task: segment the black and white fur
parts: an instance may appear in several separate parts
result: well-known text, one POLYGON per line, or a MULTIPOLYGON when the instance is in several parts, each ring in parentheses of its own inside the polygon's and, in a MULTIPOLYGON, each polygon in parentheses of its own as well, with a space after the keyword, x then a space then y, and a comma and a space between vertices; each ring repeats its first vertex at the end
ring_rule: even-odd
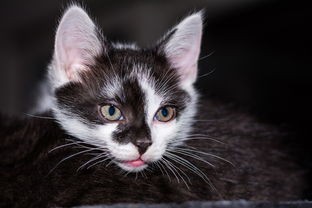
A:
POLYGON ((38 109, 48 111, 33 117, 21 118, 10 118, 0 114, 0 207, 67 207, 85 205, 130 202, 152 203, 179 202, 199 200, 235 200, 242 199, 266 201, 303 199, 307 182, 304 170, 300 167, 285 143, 288 133, 262 123, 245 113, 212 99, 202 101, 196 118, 194 118, 198 96, 193 86, 196 78, 202 26, 201 12, 191 15, 166 34, 155 46, 149 49, 140 49, 134 45, 124 45, 110 42, 104 38, 85 12, 77 6, 72 6, 65 13, 57 30, 54 56, 49 69, 49 92, 44 95, 38 109), (121 109, 127 120, 118 123, 104 121, 98 111, 98 107, 107 103, 112 103, 121 109), (177 118, 167 123, 158 123, 153 119, 156 110, 163 105, 172 105, 177 109, 177 118), (123 161, 135 159, 139 156, 145 161, 146 165, 134 168, 125 165, 123 161), (141 151, 137 143, 143 140, 150 144, 146 150, 141 151))
POLYGON ((51 98, 44 98, 50 104, 43 104, 43 109, 52 108, 55 116, 61 125, 69 134, 109 152, 107 156, 123 169, 129 171, 139 171, 147 167, 151 163, 159 161, 167 150, 181 144, 188 137, 196 110, 196 106, 198 95, 193 85, 196 80, 197 72, 197 63, 200 50, 202 31, 202 16, 201 12, 190 15, 165 35, 153 48, 141 49, 134 45, 115 44, 108 41, 102 34, 83 9, 77 6, 72 6, 65 13, 60 22, 56 33, 54 54, 52 62, 49 68, 49 81, 52 92, 51 98), (111 123, 105 122, 98 117, 97 107, 103 103, 115 103, 126 115, 126 122, 120 123, 111 123), (177 117, 173 121, 162 123, 154 120, 154 116, 158 109, 166 105, 173 105, 177 110, 177 117), (147 164, 142 167, 134 168, 123 165, 123 161, 135 160, 140 157, 147 164), (137 141, 144 139, 150 140, 150 145, 144 154, 140 154, 137 147, 137 141))

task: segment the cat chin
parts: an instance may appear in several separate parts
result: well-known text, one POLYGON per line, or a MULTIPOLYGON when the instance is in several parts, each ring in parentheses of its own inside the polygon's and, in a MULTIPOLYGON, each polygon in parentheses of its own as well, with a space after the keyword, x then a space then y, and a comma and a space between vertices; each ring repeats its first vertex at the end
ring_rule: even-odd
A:
POLYGON ((133 166, 126 163, 128 162, 116 162, 115 160, 115 164, 121 168, 121 169, 126 171, 129 172, 139 172, 147 168, 148 167, 148 163, 147 165, 146 163, 138 166, 133 166))

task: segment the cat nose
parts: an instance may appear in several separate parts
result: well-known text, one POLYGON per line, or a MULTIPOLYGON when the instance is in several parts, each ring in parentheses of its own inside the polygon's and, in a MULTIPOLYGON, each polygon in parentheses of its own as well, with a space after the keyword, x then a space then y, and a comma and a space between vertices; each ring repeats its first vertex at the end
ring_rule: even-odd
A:
POLYGON ((147 138, 142 138, 144 139, 140 139, 136 140, 135 144, 137 147, 140 154, 141 155, 145 153, 148 148, 152 143, 152 141, 151 140, 147 138))

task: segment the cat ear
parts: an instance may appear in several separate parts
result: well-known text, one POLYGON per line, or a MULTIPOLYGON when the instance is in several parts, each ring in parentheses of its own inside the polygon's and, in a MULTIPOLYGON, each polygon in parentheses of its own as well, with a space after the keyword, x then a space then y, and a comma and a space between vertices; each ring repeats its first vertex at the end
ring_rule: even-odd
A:
POLYGON ((60 70, 57 74, 63 74, 63 77, 59 77, 57 78, 69 81, 80 81, 78 76, 80 71, 87 70, 87 66, 94 61, 94 57, 100 54, 102 50, 101 39, 99 36, 99 33, 95 25, 86 12, 81 8, 77 6, 71 6, 64 14, 60 22, 56 33, 55 44, 54 59, 56 66, 56 70, 60 70))
POLYGON ((197 74, 197 63, 200 52, 201 39, 202 35, 202 17, 203 11, 196 13, 189 16, 182 21, 167 34, 160 42, 160 48, 162 53, 164 53, 172 67, 176 69, 180 75, 182 84, 185 85, 193 84, 196 80, 197 74))

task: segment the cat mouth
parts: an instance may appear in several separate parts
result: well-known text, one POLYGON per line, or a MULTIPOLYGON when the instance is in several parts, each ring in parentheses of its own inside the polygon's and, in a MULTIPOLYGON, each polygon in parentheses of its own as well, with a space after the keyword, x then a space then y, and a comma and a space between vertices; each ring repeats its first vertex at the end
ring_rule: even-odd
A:
POLYGON ((146 164, 143 160, 139 158, 139 159, 128 161, 124 161, 123 163, 128 166, 131 167, 135 168, 140 167, 146 164))
POLYGON ((137 172, 142 170, 146 168, 148 165, 145 161, 140 158, 139 158, 135 160, 123 161, 119 161, 117 162, 118 164, 121 168, 126 170, 129 171, 137 172))

